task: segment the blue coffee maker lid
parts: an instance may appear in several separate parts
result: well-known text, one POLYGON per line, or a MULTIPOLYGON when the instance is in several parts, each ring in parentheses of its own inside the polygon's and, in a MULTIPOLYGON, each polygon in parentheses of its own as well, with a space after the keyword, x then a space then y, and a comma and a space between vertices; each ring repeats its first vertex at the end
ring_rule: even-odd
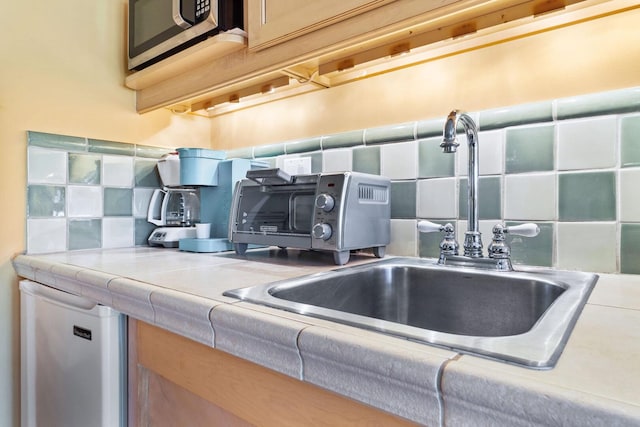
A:
POLYGON ((218 150, 214 150, 198 148, 178 148, 177 150, 180 158, 206 158, 211 159, 222 160, 226 159, 226 152, 218 150))

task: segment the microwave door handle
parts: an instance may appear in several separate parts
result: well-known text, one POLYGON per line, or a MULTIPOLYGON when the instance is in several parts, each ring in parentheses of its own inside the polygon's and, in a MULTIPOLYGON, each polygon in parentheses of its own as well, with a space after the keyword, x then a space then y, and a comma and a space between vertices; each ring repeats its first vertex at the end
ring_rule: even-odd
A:
POLYGON ((181 12, 181 6, 180 4, 181 0, 172 0, 172 9, 173 21, 180 27, 184 29, 190 28, 192 25, 188 22, 183 19, 181 12))

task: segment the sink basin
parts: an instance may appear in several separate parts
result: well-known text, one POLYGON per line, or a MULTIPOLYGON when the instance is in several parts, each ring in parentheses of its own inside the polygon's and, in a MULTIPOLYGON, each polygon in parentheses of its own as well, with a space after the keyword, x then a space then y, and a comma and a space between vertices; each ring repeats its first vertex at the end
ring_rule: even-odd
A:
POLYGON ((516 272, 499 272, 466 267, 440 266, 429 260, 410 258, 393 258, 368 264, 345 268, 274 283, 229 291, 225 295, 256 303, 377 331, 466 353, 470 353, 535 368, 550 368, 554 366, 598 277, 594 274, 543 269, 526 268, 516 272))

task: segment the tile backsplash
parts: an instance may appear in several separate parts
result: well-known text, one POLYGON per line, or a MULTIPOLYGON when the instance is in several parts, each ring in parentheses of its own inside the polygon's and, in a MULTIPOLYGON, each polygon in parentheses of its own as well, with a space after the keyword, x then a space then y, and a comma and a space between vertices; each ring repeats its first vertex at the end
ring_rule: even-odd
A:
MULTIPOLYGON (((500 221, 510 225, 533 221, 540 225, 541 233, 535 238, 509 237, 514 263, 599 272, 640 273, 640 87, 469 113, 478 125, 480 157, 479 204, 480 227, 485 247, 491 242, 491 228, 500 221)), ((28 131, 27 252, 38 253, 93 248, 125 247, 144 244, 153 226, 146 221, 146 213, 152 191, 161 185, 155 164, 168 149, 28 131)), ((461 144, 457 154, 446 154, 439 148, 446 111, 441 118, 345 132, 234 150, 227 153, 227 158, 239 157, 266 160, 274 167, 283 167, 285 159, 309 157, 312 172, 349 170, 384 175, 391 179, 391 242, 386 252, 395 255, 438 257, 440 234, 418 234, 415 224, 421 219, 454 224, 459 242, 463 242, 467 213, 467 147, 464 135, 459 136, 461 144)))
POLYGON ((27 252, 31 254, 81 249, 124 247, 146 244, 146 240, 154 226, 146 222, 147 210, 153 190, 161 186, 156 166, 157 159, 170 150, 165 148, 138 146, 130 144, 29 131, 27 135, 28 139, 27 174, 27 252))
MULTIPOLYGON (((541 232, 535 239, 509 235, 514 263, 601 272, 640 273, 640 87, 608 92, 469 113, 479 127, 480 174, 479 187, 479 216, 485 249, 492 239, 491 228, 500 221, 508 225, 532 221, 539 224, 541 232)), ((439 148, 446 111, 441 118, 359 130, 231 151, 227 157, 259 158, 271 162, 272 166, 283 167, 285 158, 310 157, 313 172, 348 170, 385 175, 391 179, 392 216, 390 254, 437 258, 440 236, 436 234, 419 234, 416 229, 417 220, 426 219, 440 223, 452 222, 456 227, 458 240, 463 242, 467 213, 467 146, 463 136, 459 136, 461 146, 455 155, 443 153, 439 148)))

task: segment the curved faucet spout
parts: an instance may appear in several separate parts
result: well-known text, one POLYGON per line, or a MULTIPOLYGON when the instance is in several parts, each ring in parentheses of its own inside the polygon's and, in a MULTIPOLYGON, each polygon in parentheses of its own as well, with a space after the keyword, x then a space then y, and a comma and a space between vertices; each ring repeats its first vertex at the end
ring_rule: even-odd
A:
POLYGON ((445 153, 455 153, 459 144, 457 141, 457 132, 458 122, 462 125, 466 135, 469 149, 468 162, 468 228, 465 234, 464 249, 464 255, 476 258, 482 257, 482 247, 481 234, 479 230, 478 211, 479 150, 478 143, 478 133, 476 124, 470 116, 457 110, 455 110, 448 114, 444 127, 443 136, 443 141, 440 145, 445 153))

